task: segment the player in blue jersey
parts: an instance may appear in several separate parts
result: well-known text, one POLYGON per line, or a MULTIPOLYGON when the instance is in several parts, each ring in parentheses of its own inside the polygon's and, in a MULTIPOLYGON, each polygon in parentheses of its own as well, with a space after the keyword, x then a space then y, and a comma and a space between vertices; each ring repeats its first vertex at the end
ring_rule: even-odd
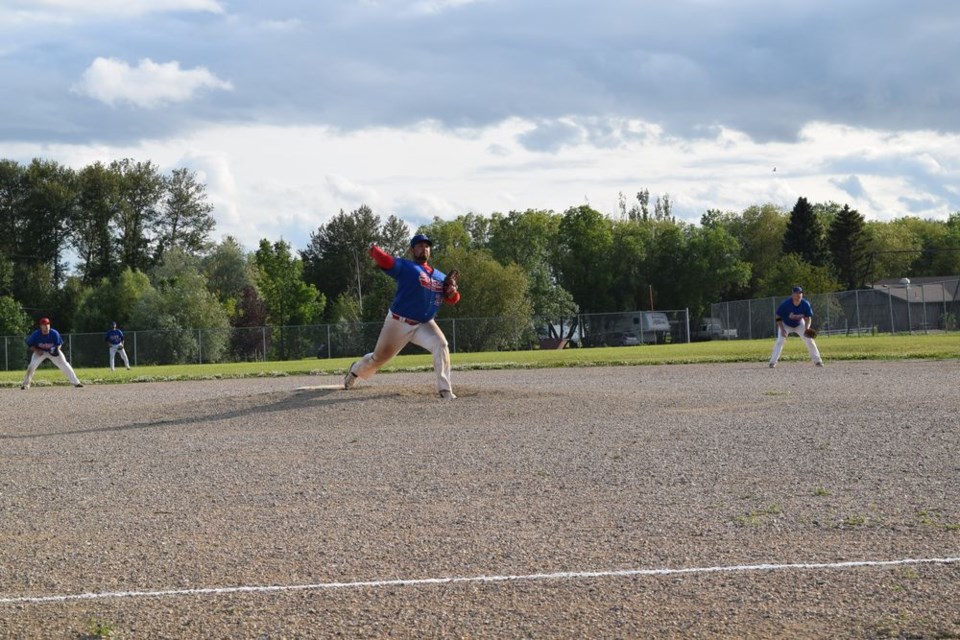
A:
POLYGON ((105 340, 109 348, 109 356, 110 370, 115 372, 115 356, 119 353, 125 365, 127 370, 131 369, 128 357, 124 348, 124 336, 123 331, 119 330, 116 322, 111 322, 111 328, 105 335, 105 340))
POLYGON ((74 387, 83 387, 71 366, 62 352, 63 339, 57 330, 52 329, 48 318, 40 318, 39 323, 39 328, 29 335, 25 341, 32 353, 31 359, 28 365, 25 377, 21 385, 21 389, 29 389, 34 375, 37 369, 44 360, 49 360, 62 371, 74 387))
POLYGON ((789 333, 796 333, 804 341, 812 361, 817 367, 823 367, 823 362, 817 346, 813 338, 804 334, 812 326, 813 310, 811 304, 803 298, 803 289, 799 286, 794 286, 790 297, 783 301, 776 311, 775 320, 777 336, 769 362, 769 368, 774 368, 779 359, 789 333))
POLYGON ((389 309, 374 351, 351 365, 344 379, 344 389, 350 389, 360 379, 369 379, 407 344, 412 342, 430 351, 433 357, 439 395, 444 399, 455 399, 450 379, 450 359, 448 343, 434 319, 442 304, 455 304, 461 299, 454 273, 449 277, 428 264, 433 241, 423 234, 417 234, 411 239, 409 251, 413 260, 391 256, 375 245, 368 252, 379 267, 398 283, 396 295, 389 309))

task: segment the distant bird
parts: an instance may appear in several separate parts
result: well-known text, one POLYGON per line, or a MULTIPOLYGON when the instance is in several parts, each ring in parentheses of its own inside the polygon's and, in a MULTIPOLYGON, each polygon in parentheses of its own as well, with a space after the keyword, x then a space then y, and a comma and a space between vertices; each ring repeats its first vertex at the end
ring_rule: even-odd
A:
POLYGON ((775 172, 777 171, 776 167, 774 167, 772 171, 775 172))

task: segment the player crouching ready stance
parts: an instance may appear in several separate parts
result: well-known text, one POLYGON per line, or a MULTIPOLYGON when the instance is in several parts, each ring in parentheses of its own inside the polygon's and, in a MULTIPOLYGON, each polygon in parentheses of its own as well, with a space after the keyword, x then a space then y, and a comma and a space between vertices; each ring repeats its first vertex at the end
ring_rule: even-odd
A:
POLYGON ((26 342, 32 353, 30 362, 27 368, 25 377, 21 385, 21 389, 29 389, 34 375, 37 369, 44 360, 48 359, 63 372, 74 387, 83 387, 71 366, 62 352, 61 348, 63 341, 59 333, 50 327, 50 320, 42 317, 39 321, 39 328, 27 337, 26 342))
POLYGON ((434 319, 442 304, 456 304, 460 299, 457 283, 458 272, 454 270, 447 276, 428 264, 433 241, 423 234, 417 234, 411 240, 409 250, 413 260, 391 256, 375 245, 368 251, 376 264, 397 282, 397 291, 388 311, 374 350, 352 364, 344 378, 344 389, 351 389, 358 379, 368 379, 411 342, 432 352, 439 394, 442 399, 454 399, 450 377, 451 367, 448 343, 434 319))
POLYGON ((816 331, 811 328, 813 313, 812 306, 808 301, 803 299, 803 289, 796 285, 792 290, 791 297, 784 300, 776 311, 775 323, 777 335, 769 363, 769 368, 774 368, 778 361, 789 333, 795 333, 800 336, 806 346, 812 362, 818 367, 824 367, 822 359, 815 341, 816 331))

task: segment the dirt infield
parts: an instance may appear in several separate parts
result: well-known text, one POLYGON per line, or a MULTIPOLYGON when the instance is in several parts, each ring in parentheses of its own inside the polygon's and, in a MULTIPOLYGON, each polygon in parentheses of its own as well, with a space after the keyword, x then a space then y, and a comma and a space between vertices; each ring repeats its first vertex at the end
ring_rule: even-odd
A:
POLYGON ((0 390, 0 638, 83 638, 110 628, 115 638, 582 637, 960 637, 960 362, 832 362, 822 371, 807 364, 746 364, 455 372, 456 402, 436 399, 432 374, 383 374, 349 391, 329 388, 340 378, 307 377, 0 390))

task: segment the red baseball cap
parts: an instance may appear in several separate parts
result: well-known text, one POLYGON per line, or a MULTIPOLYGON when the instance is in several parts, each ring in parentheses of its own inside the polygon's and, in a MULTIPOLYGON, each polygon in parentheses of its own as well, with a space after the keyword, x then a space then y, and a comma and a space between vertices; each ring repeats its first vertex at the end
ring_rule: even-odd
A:
POLYGON ((48 318, 44 317, 38 321, 39 326, 40 325, 50 325, 50 321, 48 318))

